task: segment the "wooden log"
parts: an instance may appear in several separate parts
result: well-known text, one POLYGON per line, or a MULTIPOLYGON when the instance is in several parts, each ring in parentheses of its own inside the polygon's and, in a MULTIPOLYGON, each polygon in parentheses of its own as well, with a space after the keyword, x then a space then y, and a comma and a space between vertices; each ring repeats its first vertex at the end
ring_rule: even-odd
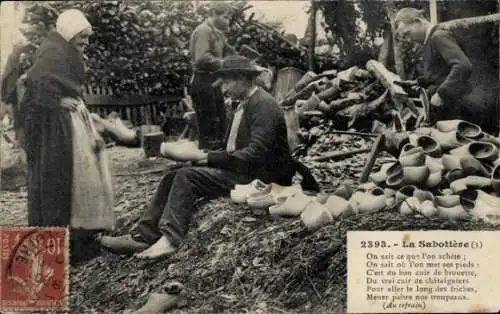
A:
POLYGON ((391 68, 393 65, 393 49, 392 34, 390 25, 385 29, 384 36, 384 41, 380 49, 378 57, 378 61, 382 63, 386 68, 391 68))
POLYGON ((369 133, 359 132, 349 131, 334 130, 329 132, 330 133, 337 134, 341 134, 357 136, 366 137, 375 137, 379 136, 379 134, 373 133, 369 133))
POLYGON ((381 63, 375 60, 369 60, 366 65, 366 69, 372 73, 381 83, 385 88, 389 89, 391 96, 396 103, 401 105, 408 102, 409 98, 407 94, 402 87, 394 83, 394 81, 401 81, 401 77, 398 75, 390 71, 381 63))
POLYGON ((370 153, 366 164, 361 174, 359 181, 360 183, 364 183, 367 182, 370 173, 377 157, 382 148, 384 141, 384 135, 380 134, 377 138, 375 142, 370 151, 370 153))
POLYGON ((365 100, 366 98, 363 94, 359 93, 349 93, 347 97, 345 98, 334 100, 325 106, 324 103, 320 104, 318 107, 319 110, 325 113, 332 114, 344 109, 361 102, 365 100))
MULTIPOLYGON (((350 120, 347 127, 352 127, 357 119, 364 117, 368 117, 374 113, 381 111, 380 108, 387 101, 388 91, 387 89, 382 95, 371 101, 367 103, 356 104, 345 109, 337 113, 340 116, 348 117, 350 120)), ((381 115, 385 114, 382 110, 381 115)))
POLYGON ((316 29, 317 7, 317 5, 314 0, 311 0, 311 14, 310 18, 311 28, 311 33, 308 50, 308 66, 310 71, 314 71, 315 69, 315 47, 317 34, 316 29))
POLYGON ((370 152, 372 148, 361 148, 363 149, 359 149, 345 152, 334 152, 325 154, 321 156, 311 158, 311 161, 323 161, 333 159, 337 159, 348 158, 354 155, 362 153, 370 152))
POLYGON ((432 24, 436 24, 438 23, 437 12, 437 5, 436 0, 429 0, 430 18, 430 20, 432 24))
POLYGON ((329 80, 325 78, 322 79, 309 84, 304 88, 300 91, 298 93, 294 94, 290 97, 285 98, 280 104, 280 106, 285 107, 291 106, 295 104, 297 100, 302 99, 307 99, 311 97, 313 93, 320 93, 325 91, 334 84, 329 80))
POLYGON ((317 95, 320 100, 328 100, 339 95, 342 90, 340 86, 341 85, 340 78, 335 78, 330 82, 332 82, 332 86, 321 92, 317 95))
POLYGON ((471 26, 484 23, 494 23, 498 24, 500 21, 500 13, 495 13, 497 14, 486 15, 467 18, 457 19, 452 20, 444 22, 439 24, 441 28, 450 30, 455 29, 465 29, 471 26))

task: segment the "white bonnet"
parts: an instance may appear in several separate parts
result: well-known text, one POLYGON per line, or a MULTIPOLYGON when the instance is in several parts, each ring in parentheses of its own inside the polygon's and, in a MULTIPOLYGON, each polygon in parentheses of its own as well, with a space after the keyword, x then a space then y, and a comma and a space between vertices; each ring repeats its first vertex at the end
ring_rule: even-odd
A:
POLYGON ((56 29, 59 34, 68 42, 75 36, 86 29, 92 28, 90 23, 81 11, 74 9, 69 9, 60 14, 56 22, 56 29))

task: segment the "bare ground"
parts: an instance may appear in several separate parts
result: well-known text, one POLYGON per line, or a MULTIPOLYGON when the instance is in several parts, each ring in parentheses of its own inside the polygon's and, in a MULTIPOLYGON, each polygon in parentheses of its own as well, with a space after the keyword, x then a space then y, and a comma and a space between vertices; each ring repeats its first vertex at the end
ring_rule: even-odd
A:
MULTIPOLYGON (((71 272, 71 313, 119 313, 141 307, 146 301, 150 293, 159 290, 167 283, 174 280, 185 284, 189 294, 188 306, 172 313, 340 313, 346 311, 346 234, 348 230, 415 230, 428 229, 477 230, 496 229, 492 226, 476 222, 456 222, 439 219, 427 219, 420 217, 401 217, 395 209, 368 215, 363 215, 342 219, 313 233, 306 232, 299 219, 274 218, 262 213, 252 212, 248 207, 234 205, 225 197, 200 205, 187 239, 177 253, 165 261, 155 262, 138 261, 132 257, 114 255, 104 251, 97 258, 73 268, 71 272)), ((129 230, 151 198, 162 175, 160 170, 174 165, 169 163, 143 165, 143 150, 114 147, 109 150, 113 170, 116 196, 115 209, 118 219, 115 234, 123 233, 129 230)), ((329 190, 345 179, 354 177, 362 167, 366 154, 353 158, 354 162, 324 163, 325 168, 314 167, 313 171, 317 177, 323 175, 322 186, 329 190), (336 182, 331 182, 331 177, 337 178, 336 182), (324 173, 330 173, 330 178, 324 173)), ((1 191, 0 214, 4 225, 26 225, 26 191, 11 192, 1 191)))

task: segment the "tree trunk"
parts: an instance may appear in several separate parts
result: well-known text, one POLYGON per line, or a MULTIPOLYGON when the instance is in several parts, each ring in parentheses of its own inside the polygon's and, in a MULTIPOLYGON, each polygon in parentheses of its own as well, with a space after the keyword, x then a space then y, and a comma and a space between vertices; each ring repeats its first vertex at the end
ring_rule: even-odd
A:
POLYGON ((394 0, 388 0, 386 8, 386 12, 391 24, 391 29, 393 46, 394 50, 394 60, 395 64, 396 72, 400 77, 400 78, 404 80, 406 79, 404 62, 403 58, 404 58, 401 46, 397 38, 395 30, 395 26, 393 22, 393 18, 396 9, 394 4, 394 0))
POLYGON ((315 55, 316 33, 316 26, 317 6, 314 0, 311 0, 311 11, 309 19, 310 32, 309 45, 309 55, 308 66, 310 71, 314 71, 315 69, 315 55))
POLYGON ((394 52, 392 36, 391 26, 389 24, 384 33, 384 41, 380 49, 378 57, 378 61, 382 63, 385 67, 389 69, 393 67, 394 63, 394 56, 393 52, 394 52))

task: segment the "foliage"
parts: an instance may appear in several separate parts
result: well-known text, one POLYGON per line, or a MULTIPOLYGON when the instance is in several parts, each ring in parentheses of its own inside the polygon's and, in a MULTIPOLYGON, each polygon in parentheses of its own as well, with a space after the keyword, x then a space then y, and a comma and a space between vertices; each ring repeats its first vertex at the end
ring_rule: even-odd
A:
MULTIPOLYGON (((40 45, 50 30, 54 28, 58 14, 66 9, 77 8, 84 12, 93 26, 94 33, 90 40, 90 45, 87 50, 88 64, 89 68, 87 82, 92 89, 98 86, 109 87, 116 94, 144 92, 151 94, 160 94, 181 95, 191 75, 191 62, 188 48, 191 33, 208 15, 207 5, 191 1, 133 1, 121 2, 117 1, 97 2, 75 1, 38 1, 30 4, 27 8, 24 22, 31 26, 23 32, 32 43, 40 45)), ((229 43, 238 49, 244 44, 250 45, 263 55, 262 63, 277 68, 292 66, 302 69, 307 69, 307 49, 293 46, 282 38, 282 34, 279 30, 280 25, 265 25, 253 20, 253 16, 247 17, 244 9, 248 7, 246 1, 233 1, 234 12, 228 37, 229 43)), ((318 63, 320 68, 333 66, 332 60, 320 57, 318 63)))
MULTIPOLYGON (((424 10, 429 17, 429 2, 421 0, 401 0, 388 2, 384 1, 362 0, 338 0, 334 1, 318 0, 318 8, 322 11, 324 18, 323 24, 333 41, 341 49, 341 58, 345 60, 347 64, 364 63, 370 58, 377 58, 378 50, 373 41, 378 37, 383 37, 384 32, 387 28, 389 20, 388 16, 389 4, 393 4, 393 14, 398 10, 404 7, 412 7, 424 10), (359 23, 363 23, 366 27, 366 31, 362 30, 359 23)), ((443 21, 454 19, 498 12, 498 4, 496 0, 470 0, 466 1, 437 1, 438 20, 443 21)), ((419 50, 418 45, 404 45, 405 57, 404 63, 407 69, 413 69, 421 56, 415 53, 419 50)), ((478 30, 468 32, 467 40, 474 40, 476 45, 484 44, 484 34, 492 30, 479 27, 478 30)))

